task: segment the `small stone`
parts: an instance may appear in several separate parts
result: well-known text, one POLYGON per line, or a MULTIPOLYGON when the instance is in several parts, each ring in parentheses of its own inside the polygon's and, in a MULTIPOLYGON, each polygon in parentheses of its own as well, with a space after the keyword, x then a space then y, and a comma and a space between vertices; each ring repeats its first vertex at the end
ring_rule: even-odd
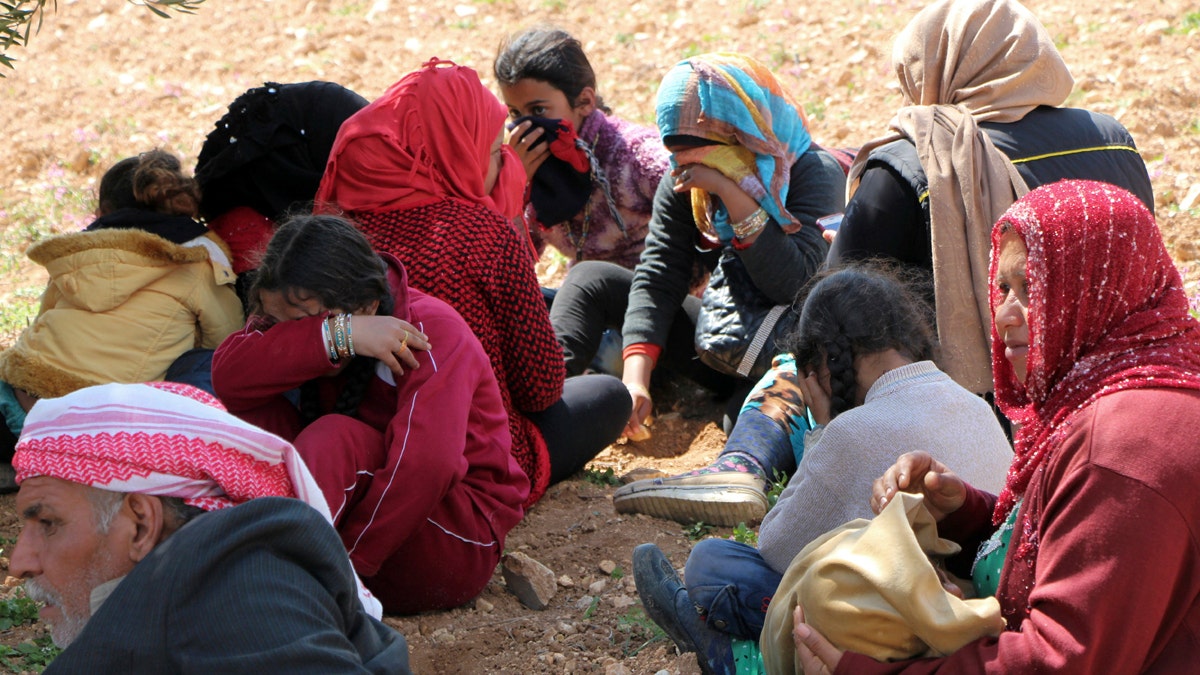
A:
POLYGON ((588 592, 592 595, 600 595, 605 589, 607 585, 607 579, 600 579, 589 585, 588 592))
POLYGON ((457 640, 452 633, 446 628, 440 628, 433 632, 431 637, 433 641, 439 644, 451 644, 457 640))
POLYGON ((564 574, 560 576, 557 580, 558 585, 564 588, 573 588, 575 584, 573 580, 569 576, 564 574))
POLYGON ((72 171, 82 174, 87 171, 92 162, 92 157, 91 152, 84 148, 80 148, 75 153, 70 163, 72 171))
POLYGON ((616 563, 610 560, 602 560, 599 564, 599 568, 607 575, 611 575, 617 567, 616 563))
POLYGON ((1165 19, 1158 19, 1143 24, 1139 27, 1138 31, 1145 33, 1163 33, 1171 28, 1170 22, 1165 19))
POLYGON ((522 552, 513 552, 504 556, 502 563, 502 575, 509 591, 515 595, 522 604, 531 609, 538 610, 545 609, 557 591, 557 586, 553 572, 542 564, 522 552))
POLYGON ((589 608, 594 600, 594 596, 585 595, 580 598, 575 604, 575 609, 585 610, 589 608))
POLYGON ((567 622, 560 621, 557 625, 558 630, 564 635, 572 635, 577 633, 578 631, 575 625, 567 622))
POLYGON ((622 663, 617 662, 606 666, 604 671, 605 675, 632 675, 631 671, 622 663))
POLYGON ((1179 211, 1189 211, 1200 199, 1200 183, 1194 183, 1189 188, 1184 198, 1179 203, 1179 211))
POLYGON ((620 476, 619 479, 622 484, 627 484, 638 480, 668 477, 670 474, 662 470, 649 467, 638 467, 620 476))
POLYGON ((638 602, 628 595, 618 595, 610 598, 610 602, 614 608, 620 610, 632 606, 638 602))
POLYGON ((476 598, 476 608, 481 612, 486 613, 491 613, 494 609, 494 604, 487 600, 480 598, 476 598))

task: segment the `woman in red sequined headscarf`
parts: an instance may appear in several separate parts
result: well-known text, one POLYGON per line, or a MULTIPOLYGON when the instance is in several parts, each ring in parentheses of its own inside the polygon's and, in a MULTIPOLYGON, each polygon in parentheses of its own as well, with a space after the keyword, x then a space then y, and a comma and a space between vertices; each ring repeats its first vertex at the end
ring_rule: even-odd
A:
POLYGON ((410 285, 441 299, 455 308, 472 328, 490 359, 509 417, 514 454, 533 484, 527 506, 537 501, 549 484, 573 474, 618 436, 633 404, 621 381, 607 376, 583 376, 566 380, 564 362, 535 273, 531 242, 521 240, 512 224, 523 208, 524 168, 502 136, 508 109, 483 86, 474 70, 435 58, 407 75, 341 126, 315 201, 327 208, 344 210, 368 236, 377 250, 397 256, 408 271, 410 285))
POLYGON ((1000 527, 979 550, 974 570, 976 588, 997 595, 1008 629, 998 637, 976 640, 948 657, 881 664, 859 654, 843 653, 798 620, 795 641, 806 672, 904 673, 945 672, 1191 673, 1200 659, 1200 441, 1200 324, 1189 315, 1188 300, 1152 215, 1134 195, 1104 182, 1065 181, 1036 189, 1015 203, 999 220, 992 233, 992 357, 997 399, 1004 413, 1017 424, 1014 462, 999 498, 978 491, 926 455, 905 455, 876 483, 871 505, 878 511, 899 488, 925 493, 943 536, 970 546, 1000 527), (990 572, 994 589, 981 582, 990 572))

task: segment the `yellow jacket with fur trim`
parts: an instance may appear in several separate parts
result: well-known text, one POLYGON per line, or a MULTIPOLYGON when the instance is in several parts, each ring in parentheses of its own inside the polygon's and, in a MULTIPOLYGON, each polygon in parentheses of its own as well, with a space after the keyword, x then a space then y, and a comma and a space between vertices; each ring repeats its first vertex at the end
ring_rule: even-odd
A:
POLYGON ((197 347, 215 348, 227 335, 243 326, 243 310, 233 286, 236 277, 230 268, 228 254, 219 238, 212 232, 182 245, 138 229, 110 229, 59 235, 30 246, 27 257, 46 267, 50 277, 37 318, 20 336, 15 345, 0 354, 0 379, 41 398, 60 396, 94 384, 154 381, 163 379, 170 364, 187 350, 197 347))

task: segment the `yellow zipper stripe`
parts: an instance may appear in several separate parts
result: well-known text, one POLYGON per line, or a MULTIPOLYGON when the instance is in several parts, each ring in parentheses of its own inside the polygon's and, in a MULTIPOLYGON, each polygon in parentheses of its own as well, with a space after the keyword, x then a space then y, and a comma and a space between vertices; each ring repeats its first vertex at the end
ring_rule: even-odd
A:
POLYGON ((1062 151, 1033 156, 1025 158, 1010 160, 1013 164, 1025 163, 1054 157, 1058 157, 1091 152, 1117 150, 1124 151, 1137 152, 1136 148, 1130 146, 1111 145, 1107 146, 1099 146, 1062 151))

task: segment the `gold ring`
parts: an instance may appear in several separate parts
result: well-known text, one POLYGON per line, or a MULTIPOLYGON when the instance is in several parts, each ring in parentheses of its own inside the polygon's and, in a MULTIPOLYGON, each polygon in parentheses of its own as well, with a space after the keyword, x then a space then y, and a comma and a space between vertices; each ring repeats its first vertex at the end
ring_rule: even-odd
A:
POLYGON ((409 334, 406 329, 402 329, 404 332, 404 336, 402 340, 401 347, 401 351, 407 350, 407 343, 409 338, 409 334))

